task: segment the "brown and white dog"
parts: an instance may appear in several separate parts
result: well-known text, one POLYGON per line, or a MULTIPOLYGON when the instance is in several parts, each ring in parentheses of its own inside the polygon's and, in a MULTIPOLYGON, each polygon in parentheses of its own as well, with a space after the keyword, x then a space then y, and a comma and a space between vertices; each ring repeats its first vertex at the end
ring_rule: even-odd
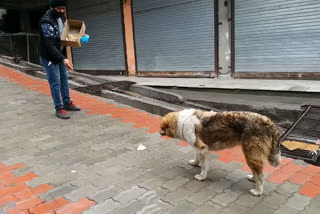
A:
POLYGON ((263 192, 263 170, 264 160, 268 160, 271 165, 275 167, 279 165, 281 160, 279 141, 280 136, 278 130, 273 122, 268 118, 259 114, 251 112, 224 112, 204 111, 192 109, 188 109, 180 111, 168 113, 162 120, 160 126, 161 129, 160 134, 186 141, 196 149, 196 156, 195 160, 190 160, 189 164, 201 167, 201 173, 194 176, 198 180, 202 180, 206 179, 208 170, 208 151, 213 150, 220 150, 238 145, 241 145, 244 154, 248 165, 253 173, 253 175, 248 175, 248 179, 256 183, 255 189, 251 189, 250 193, 256 196, 261 196, 263 192))

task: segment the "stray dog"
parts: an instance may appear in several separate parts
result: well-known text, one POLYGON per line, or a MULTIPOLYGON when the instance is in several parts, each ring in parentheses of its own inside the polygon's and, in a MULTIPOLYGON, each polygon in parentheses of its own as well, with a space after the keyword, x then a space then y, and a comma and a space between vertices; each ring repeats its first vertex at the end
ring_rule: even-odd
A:
POLYGON ((207 178, 208 164, 208 151, 213 150, 220 150, 233 147, 237 145, 241 145, 244 154, 248 165, 253 173, 252 175, 248 175, 248 179, 256 183, 255 189, 251 189, 250 193, 256 196, 261 196, 263 192, 263 170, 264 160, 268 160, 271 165, 275 167, 279 165, 281 160, 280 149, 280 137, 279 132, 274 123, 268 118, 259 114, 251 112, 243 112, 231 111, 223 112, 205 111, 193 109, 187 109, 181 111, 168 113, 162 120, 160 126, 160 134, 186 141, 192 145, 196 151, 196 156, 195 160, 190 160, 189 164, 201 167, 201 173, 194 176, 198 180, 203 180, 207 178))

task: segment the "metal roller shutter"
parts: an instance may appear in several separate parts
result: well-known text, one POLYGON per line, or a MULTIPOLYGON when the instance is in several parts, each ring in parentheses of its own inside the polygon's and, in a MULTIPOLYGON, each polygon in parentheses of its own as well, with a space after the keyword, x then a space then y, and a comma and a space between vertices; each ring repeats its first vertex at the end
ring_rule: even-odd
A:
POLYGON ((125 71, 124 45, 122 24, 120 0, 78 0, 76 1, 69 1, 68 10, 68 16, 70 19, 83 20, 86 25, 86 31, 90 36, 89 44, 85 44, 80 48, 72 48, 75 67, 76 70, 100 70, 125 71))
POLYGON ((159 72, 182 71, 213 72, 215 69, 215 56, 214 7, 214 0, 156 0, 152 1, 138 0, 133 0, 134 28, 137 59, 137 68, 139 72, 159 72))
POLYGON ((318 0, 256 0, 234 0, 235 37, 234 46, 235 52, 235 72, 258 72, 262 73, 267 72, 320 72, 320 1, 318 0))

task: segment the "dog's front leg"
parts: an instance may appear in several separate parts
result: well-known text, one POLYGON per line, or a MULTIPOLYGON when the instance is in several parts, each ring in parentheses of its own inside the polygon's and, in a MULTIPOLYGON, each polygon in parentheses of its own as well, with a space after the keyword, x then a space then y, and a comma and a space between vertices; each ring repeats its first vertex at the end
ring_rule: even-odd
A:
POLYGON ((209 170, 208 157, 208 150, 209 150, 207 145, 203 143, 200 139, 197 139, 197 141, 195 145, 197 149, 199 152, 199 164, 201 168, 201 173, 196 175, 195 176, 196 179, 201 181, 206 179, 208 170, 209 170))
POLYGON ((188 163, 193 166, 199 166, 200 160, 200 152, 202 152, 198 149, 196 149, 196 156, 194 160, 189 160, 189 162, 188 163))

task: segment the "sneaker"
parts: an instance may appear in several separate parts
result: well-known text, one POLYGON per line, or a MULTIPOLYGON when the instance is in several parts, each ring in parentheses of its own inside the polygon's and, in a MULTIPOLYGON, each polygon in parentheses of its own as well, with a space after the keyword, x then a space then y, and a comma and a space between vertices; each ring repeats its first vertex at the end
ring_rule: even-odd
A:
POLYGON ((70 117, 67 112, 63 109, 57 109, 56 112, 56 117, 63 119, 69 119, 70 117))
POLYGON ((74 104, 73 103, 73 102, 68 103, 70 104, 64 105, 64 109, 67 111, 80 111, 81 109, 82 108, 78 107, 74 104))

